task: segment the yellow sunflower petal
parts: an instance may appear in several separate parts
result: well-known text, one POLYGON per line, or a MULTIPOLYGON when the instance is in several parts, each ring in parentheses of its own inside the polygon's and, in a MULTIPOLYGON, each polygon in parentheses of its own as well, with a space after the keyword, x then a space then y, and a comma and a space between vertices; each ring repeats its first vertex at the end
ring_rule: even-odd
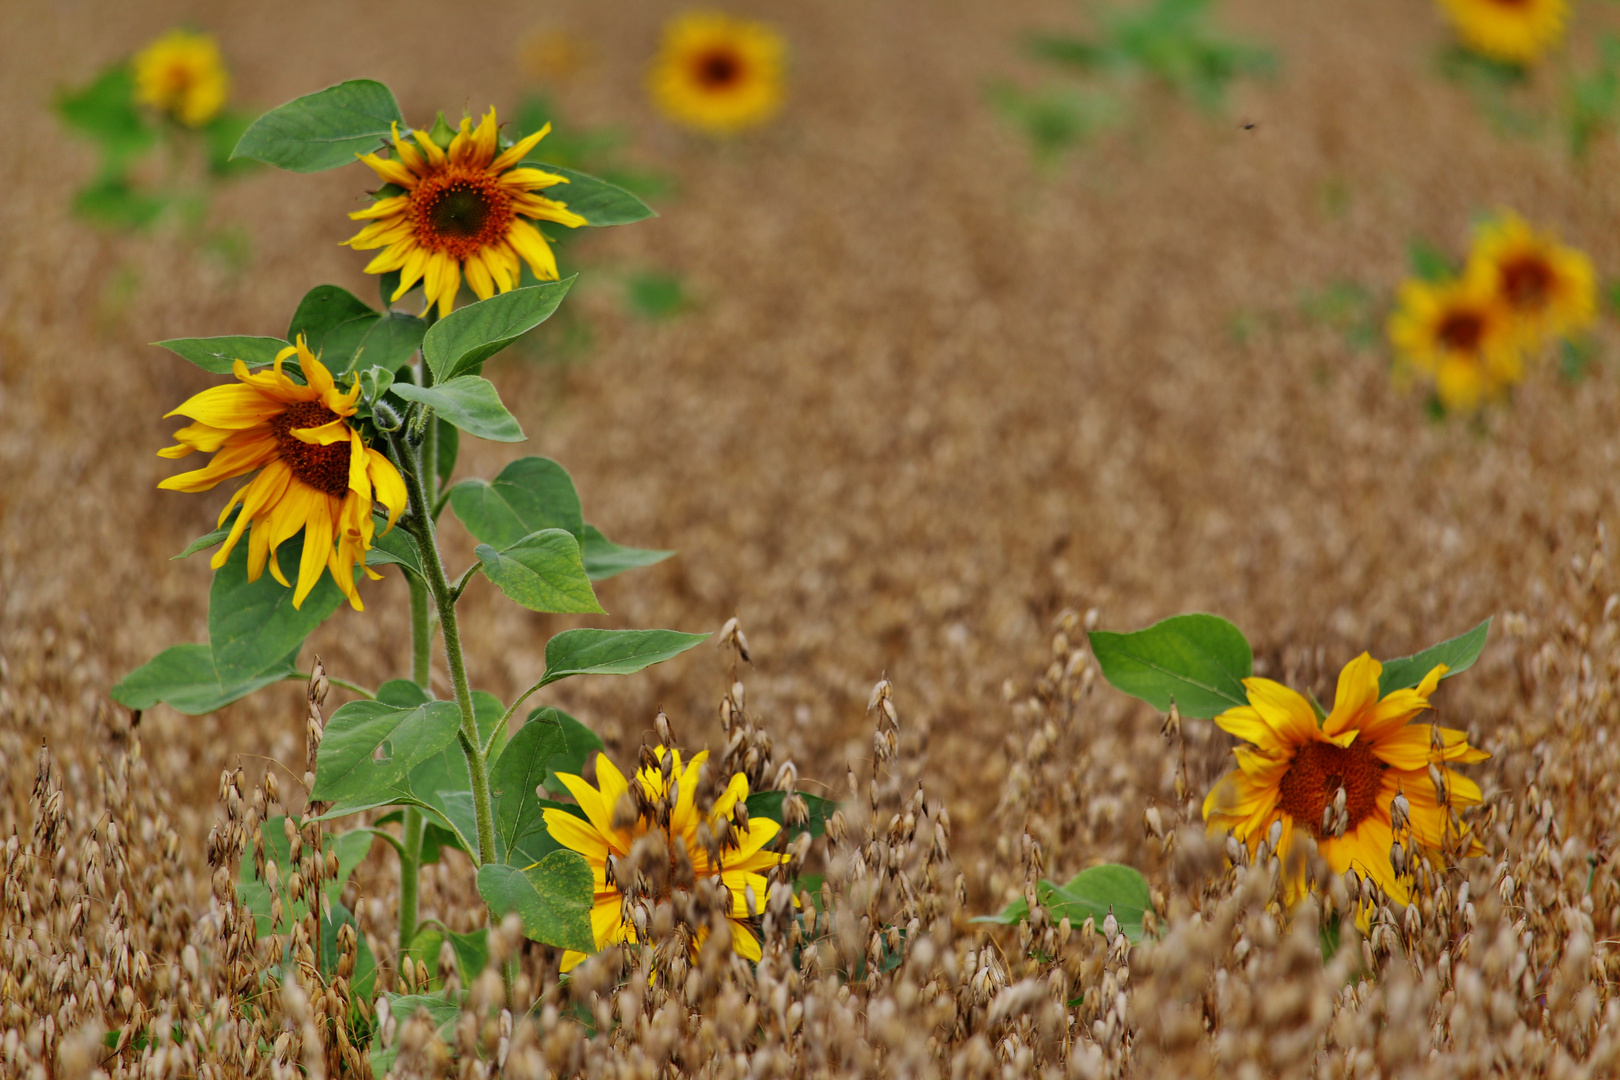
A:
POLYGON ((1350 729, 1362 727, 1358 722, 1366 711, 1378 701, 1379 677, 1383 668, 1380 662, 1364 652, 1341 669, 1332 710, 1322 725, 1321 731, 1328 736, 1338 735, 1350 729))
POLYGON ((539 131, 523 138, 503 152, 490 163, 489 170, 496 173, 503 173, 519 163, 551 130, 551 125, 548 121, 539 131))

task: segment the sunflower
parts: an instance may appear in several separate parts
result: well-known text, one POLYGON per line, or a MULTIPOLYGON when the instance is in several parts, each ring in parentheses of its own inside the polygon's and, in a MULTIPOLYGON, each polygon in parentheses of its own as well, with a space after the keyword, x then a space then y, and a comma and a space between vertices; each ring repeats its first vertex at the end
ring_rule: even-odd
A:
POLYGON ((1397 308, 1388 321, 1387 333, 1402 360, 1433 379, 1440 402, 1449 410, 1468 412, 1486 401, 1499 399, 1524 376, 1523 357, 1511 312, 1503 305, 1494 281, 1476 267, 1461 278, 1439 282, 1408 280, 1398 291, 1397 308))
POLYGON ((275 557, 277 547, 303 529, 304 541, 293 604, 299 607, 327 568, 355 610, 364 610, 354 583, 354 567, 362 565, 374 533, 373 499, 389 509, 387 528, 392 528, 408 497, 402 476, 384 455, 368 447, 347 419, 354 415, 359 386, 340 392, 327 368, 312 354, 301 337, 278 354, 273 372, 251 373, 240 358, 233 365, 238 383, 213 387, 194 396, 167 415, 184 415, 195 422, 175 432, 177 445, 158 451, 165 458, 182 458, 195 451, 217 454, 206 467, 162 480, 160 488, 190 492, 207 491, 223 480, 259 470, 258 475, 234 494, 218 518, 221 527, 240 503, 241 511, 211 566, 222 567, 250 523, 248 581, 257 581, 267 564, 275 580, 291 588, 275 557), (306 383, 299 384, 282 372, 284 361, 295 354, 306 383))
POLYGON ((674 121, 712 134, 725 135, 770 119, 780 108, 782 96, 784 40, 771 26, 712 12, 692 12, 676 18, 666 27, 663 45, 648 75, 649 90, 657 106, 674 121))
POLYGON ((1440 0, 1464 45, 1474 51, 1501 62, 1522 65, 1534 62, 1562 38, 1568 14, 1567 0, 1440 0))
MULTIPOLYGON (((758 903, 763 905, 769 885, 762 872, 785 861, 787 856, 763 849, 780 831, 778 822, 756 818, 739 825, 737 807, 749 797, 749 783, 742 773, 736 774, 705 816, 694 804, 707 751, 699 753, 683 766, 680 752, 672 750, 674 796, 666 827, 650 819, 643 809, 632 823, 621 826, 620 801, 630 792, 630 782, 603 754, 596 757, 597 788, 576 775, 558 774, 557 778, 572 793, 587 820, 561 809, 544 810, 546 828, 558 843, 585 856, 594 873, 595 901, 591 918, 596 947, 637 940, 635 926, 626 918, 622 894, 608 869, 608 860, 627 857, 637 840, 653 831, 664 832, 672 850, 676 843, 683 845, 696 879, 718 876, 732 899, 729 917, 734 952, 748 960, 760 960, 761 944, 747 923, 750 916, 747 891, 751 886, 758 903), (706 824, 712 837, 725 838, 713 854, 699 839, 699 826, 706 824)), ((660 767, 642 767, 633 778, 644 798, 633 801, 644 808, 665 798, 672 788, 660 767)), ((560 967, 566 972, 585 959, 585 953, 568 951, 560 967)), ((662 761, 667 751, 660 745, 653 754, 662 761)))
POLYGON ((213 36, 177 29, 166 33, 137 54, 133 60, 137 100, 172 116, 187 126, 200 127, 219 113, 227 98, 229 82, 220 51, 213 36))
MULTIPOLYGON (((1264 678, 1244 679, 1249 705, 1231 708, 1216 718, 1216 725, 1253 745, 1235 748, 1238 768, 1218 781, 1204 802, 1203 812, 1211 832, 1229 831, 1253 851, 1278 821, 1282 832, 1278 853, 1285 867, 1285 899, 1292 904, 1306 891, 1303 860, 1289 860, 1290 849, 1306 835, 1314 837, 1320 854, 1337 874, 1352 869, 1376 882, 1386 894, 1404 905, 1410 892, 1392 866, 1390 852, 1396 836, 1391 817, 1391 802, 1402 792, 1409 804, 1410 839, 1436 862, 1448 839, 1457 840, 1448 808, 1480 803, 1479 787, 1444 764, 1480 762, 1490 755, 1468 745, 1464 731, 1408 723, 1424 709, 1447 667, 1437 664, 1415 689, 1397 690, 1379 698, 1380 663, 1364 653, 1341 670, 1333 710, 1319 725, 1310 701, 1288 687, 1264 678), (1428 771, 1434 764, 1446 788, 1446 797, 1441 800, 1428 771)), ((1466 836, 1468 855, 1484 853, 1477 840, 1466 836)))
POLYGON ((1470 262, 1475 270, 1491 279, 1503 304, 1510 310, 1528 346, 1587 327, 1596 317, 1596 290, 1594 266, 1584 253, 1559 243, 1554 235, 1534 230, 1519 216, 1505 210, 1498 218, 1477 228, 1470 262))
POLYGON ((550 132, 550 124, 499 152, 496 113, 492 107, 475 129, 467 116, 445 149, 427 131, 413 130, 414 146, 394 126, 390 159, 369 153, 361 159, 385 182, 401 190, 394 195, 385 188, 371 205, 348 216, 371 222, 344 243, 358 250, 383 249, 364 270, 375 275, 400 270, 401 281, 390 299, 401 299, 418 281, 423 281, 429 310, 437 302, 441 318, 451 312, 463 277, 480 300, 518 286, 524 261, 540 280, 558 279, 557 263, 546 239, 530 221, 543 220, 574 228, 588 223, 564 203, 536 193, 569 180, 519 162, 550 132))

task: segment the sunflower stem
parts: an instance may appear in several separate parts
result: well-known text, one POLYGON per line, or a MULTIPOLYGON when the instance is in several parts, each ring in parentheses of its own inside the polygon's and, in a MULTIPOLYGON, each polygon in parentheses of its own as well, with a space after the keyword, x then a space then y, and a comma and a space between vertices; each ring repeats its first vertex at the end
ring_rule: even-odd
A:
POLYGON ((422 481, 420 455, 405 437, 403 431, 391 433, 390 441, 407 486, 411 510, 409 526, 417 542, 427 586, 433 598, 457 703, 461 713, 462 746, 468 762, 477 824, 480 866, 495 861, 495 848, 492 809, 485 754, 479 736, 466 673, 454 600, 444 569, 436 538, 436 532, 422 481))
POLYGON ((412 681, 431 697, 431 661, 432 644, 429 599, 426 585, 413 575, 406 574, 410 590, 412 638, 412 681))

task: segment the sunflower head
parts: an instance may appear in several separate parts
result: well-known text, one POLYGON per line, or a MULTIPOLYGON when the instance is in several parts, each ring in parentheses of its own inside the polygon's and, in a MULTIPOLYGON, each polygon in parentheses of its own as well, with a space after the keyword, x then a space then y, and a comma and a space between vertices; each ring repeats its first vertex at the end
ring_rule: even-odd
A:
POLYGON ((401 278, 391 299, 398 300, 421 281, 429 309, 437 304, 440 316, 450 314, 463 279, 481 300, 518 286, 524 263, 541 280, 557 280, 559 271, 548 242, 533 222, 546 221, 572 228, 588 223, 564 203, 539 192, 568 183, 567 178, 520 164, 550 130, 550 124, 502 150, 494 108, 476 125, 466 116, 444 147, 428 131, 414 130, 404 139, 395 125, 389 158, 370 153, 361 158, 385 184, 371 205, 349 216, 369 223, 344 243, 358 250, 382 249, 364 270, 377 275, 399 270, 401 278))
POLYGON ((301 335, 295 344, 279 352, 273 371, 252 373, 239 358, 233 366, 237 382, 203 390, 166 415, 184 415, 194 422, 175 432, 176 445, 160 450, 160 456, 177 459, 198 451, 216 455, 207 466, 163 480, 159 488, 192 492, 209 490, 225 479, 256 473, 227 503, 218 520, 222 528, 238 505, 241 511, 211 565, 221 568, 249 526, 248 581, 256 581, 268 565, 275 580, 292 588, 276 558, 277 547, 302 531, 304 538, 293 603, 298 608, 327 569, 356 610, 364 610, 353 579, 374 539, 373 504, 380 503, 388 509, 387 528, 391 528, 407 502, 404 480, 387 457, 369 447, 352 421, 360 386, 342 391, 301 335), (295 357, 304 381, 296 381, 283 370, 287 359, 295 357))
POLYGON ((1468 412, 1486 402, 1503 398, 1510 387, 1524 378, 1522 347, 1511 315, 1491 277, 1475 266, 1461 278, 1437 282, 1412 279, 1402 285, 1386 331, 1401 361, 1434 380, 1437 395, 1448 410, 1468 412))
POLYGON ((1466 47, 1491 59, 1510 64, 1526 65, 1534 62, 1561 40, 1568 15, 1568 0, 1440 0, 1441 5, 1452 22, 1460 39, 1466 47))
POLYGON ((217 42, 212 35, 176 29, 166 33, 137 54, 133 61, 137 101, 162 111, 189 126, 199 126, 214 118, 225 104, 229 87, 229 80, 217 42))
MULTIPOLYGON (((745 774, 733 775, 720 795, 706 809, 697 804, 708 755, 704 750, 684 763, 680 751, 660 746, 644 754, 645 762, 628 780, 603 753, 596 758, 597 786, 576 775, 560 774, 556 777, 576 799, 583 818, 565 809, 546 809, 543 816, 549 833, 561 845, 583 855, 592 868, 595 892, 591 923, 597 949, 638 940, 631 907, 646 900, 655 904, 673 889, 701 885, 722 892, 733 951, 748 960, 759 960, 762 946, 748 923, 765 902, 771 884, 764 874, 788 857, 764 848, 781 830, 777 821, 748 818, 743 807, 750 790, 745 774), (620 886, 634 881, 628 892, 620 886)), ((565 972, 586 958, 583 953, 569 952, 562 959, 565 972)), ((690 943, 695 952, 707 935, 702 930, 690 943)))
POLYGON ((1538 345, 1548 339, 1584 329, 1595 320, 1597 305, 1595 273, 1591 260, 1583 253, 1560 243, 1554 235, 1536 230, 1516 215, 1505 210, 1497 217, 1476 229, 1470 269, 1490 281, 1503 306, 1508 309, 1526 346, 1538 345))
POLYGON ((780 109, 783 93, 783 57, 786 50, 781 36, 770 26, 713 12, 690 12, 675 19, 666 27, 663 45, 649 73, 649 89, 654 102, 667 116, 679 123, 711 134, 724 135, 768 121, 780 109))
POLYGON ((1305 864, 1297 848, 1307 838, 1314 840, 1321 856, 1337 874, 1351 869, 1377 883, 1386 894, 1404 905, 1410 886, 1391 864, 1391 849, 1398 840, 1438 861, 1446 851, 1480 854, 1484 849, 1456 820, 1453 809, 1481 802, 1480 788, 1449 765, 1482 761, 1489 755, 1470 746, 1463 731, 1409 722, 1429 707, 1429 699, 1448 668, 1438 664, 1417 687, 1379 695, 1380 663, 1364 653, 1341 670, 1332 712, 1319 722, 1309 700, 1284 685, 1258 677, 1244 680, 1249 705, 1232 708, 1216 718, 1217 725, 1246 742, 1235 750, 1238 768, 1216 783, 1202 807, 1210 832, 1230 832, 1254 851, 1262 839, 1274 835, 1285 871, 1285 899, 1292 904, 1306 894, 1305 864), (1391 805, 1402 794, 1409 805, 1404 823, 1392 821, 1391 805))

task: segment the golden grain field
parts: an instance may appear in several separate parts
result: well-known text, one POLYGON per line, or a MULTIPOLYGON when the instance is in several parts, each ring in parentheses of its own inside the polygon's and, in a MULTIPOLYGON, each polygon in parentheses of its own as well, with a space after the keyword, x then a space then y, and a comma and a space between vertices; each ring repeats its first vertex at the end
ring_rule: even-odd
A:
MULTIPOLYGON (((675 559, 601 587, 605 618, 531 615, 474 586, 464 610, 476 685, 508 700, 542 672, 544 636, 568 625, 745 628, 753 663, 712 644, 630 678, 578 680, 544 691, 631 762, 662 708, 683 743, 795 763, 799 789, 839 800, 845 820, 809 857, 829 880, 821 953, 770 940, 757 968, 712 951, 675 971, 605 953, 560 985, 556 953, 497 926, 491 950, 518 974, 483 973, 442 1038, 424 1018, 391 1017, 396 1077, 1486 1077, 1620 1076, 1620 576, 1614 567, 1620 449, 1620 335, 1610 317, 1595 330, 1593 367, 1574 383, 1542 363, 1502 409, 1438 422, 1391 384, 1388 350, 1355 347, 1301 302, 1345 280, 1388 300, 1415 238, 1461 253, 1475 215, 1509 206, 1587 251, 1605 280, 1620 276, 1620 139, 1599 140, 1579 163, 1555 140, 1503 135, 1433 63, 1447 32, 1428 0, 1220 4, 1220 22, 1280 57, 1274 79, 1239 81, 1217 117, 1149 92, 1135 124, 1043 171, 983 99, 988 81, 1032 75, 1015 42, 1031 27, 1073 24, 1075 4, 1038 0, 736 5, 778 26, 792 47, 788 104, 772 125, 725 145, 675 132, 646 103, 642 71, 673 4, 450 5, 422 0, 220 5, 14 0, 0 7, 0 103, 9 122, 0 190, 0 1076, 370 1076, 343 1028, 347 989, 263 983, 267 959, 229 900, 257 820, 301 808, 312 690, 290 681, 204 718, 156 707, 134 720, 108 690, 161 647, 206 633, 206 561, 168 559, 211 526, 221 501, 158 491, 171 406, 211 381, 148 343, 187 335, 282 333, 286 313, 319 281, 375 295, 345 237, 363 181, 355 168, 304 178, 263 168, 225 190, 210 214, 241 229, 252 255, 239 266, 209 255, 175 228, 119 236, 73 218, 67 196, 93 163, 50 115, 52 94, 173 25, 194 22, 220 36, 241 97, 263 108, 354 75, 387 81, 410 116, 513 101, 528 84, 516 43, 536 27, 563 27, 595 57, 557 96, 568 118, 627 131, 630 160, 673 177, 656 220, 589 239, 571 304, 591 322, 589 350, 508 352, 489 371, 540 453, 573 471, 592 519, 622 543, 679 549, 675 559), (1130 630, 1185 610, 1221 613, 1255 643, 1256 671, 1331 700, 1339 667, 1361 652, 1400 657, 1496 617, 1483 658, 1435 696, 1439 716, 1494 756, 1467 770, 1486 794, 1475 821, 1488 854, 1423 876, 1422 899, 1323 962, 1316 913, 1350 909, 1344 881, 1320 870, 1321 896, 1284 912, 1271 874, 1204 834, 1197 810, 1235 742, 1204 720, 1161 735, 1161 716, 1107 686, 1086 646, 1085 629, 1130 630), (967 920, 1101 860, 1138 866, 1154 886, 1156 939, 1134 946, 1086 926, 985 927, 967 920), (615 268, 648 266, 678 273, 692 303, 659 322, 627 314, 615 268), (904 961, 858 980, 850 972, 893 951, 904 961)), ((310 639, 328 674, 370 686, 407 672, 406 589, 392 573, 310 639)), ((345 893, 393 989, 394 858, 377 843, 345 893)), ((454 851, 424 873, 422 912, 459 931, 485 923, 468 860, 454 851)), ((1620 9, 1587 0, 1571 25, 1576 52, 1620 25, 1620 9)), ((468 443, 459 470, 493 473, 498 448, 468 443)), ((445 542, 458 572, 472 545, 454 525, 445 542)), ((322 717, 347 698, 334 686, 313 706, 322 717)), ((665 917, 703 919, 703 895, 665 917)))

